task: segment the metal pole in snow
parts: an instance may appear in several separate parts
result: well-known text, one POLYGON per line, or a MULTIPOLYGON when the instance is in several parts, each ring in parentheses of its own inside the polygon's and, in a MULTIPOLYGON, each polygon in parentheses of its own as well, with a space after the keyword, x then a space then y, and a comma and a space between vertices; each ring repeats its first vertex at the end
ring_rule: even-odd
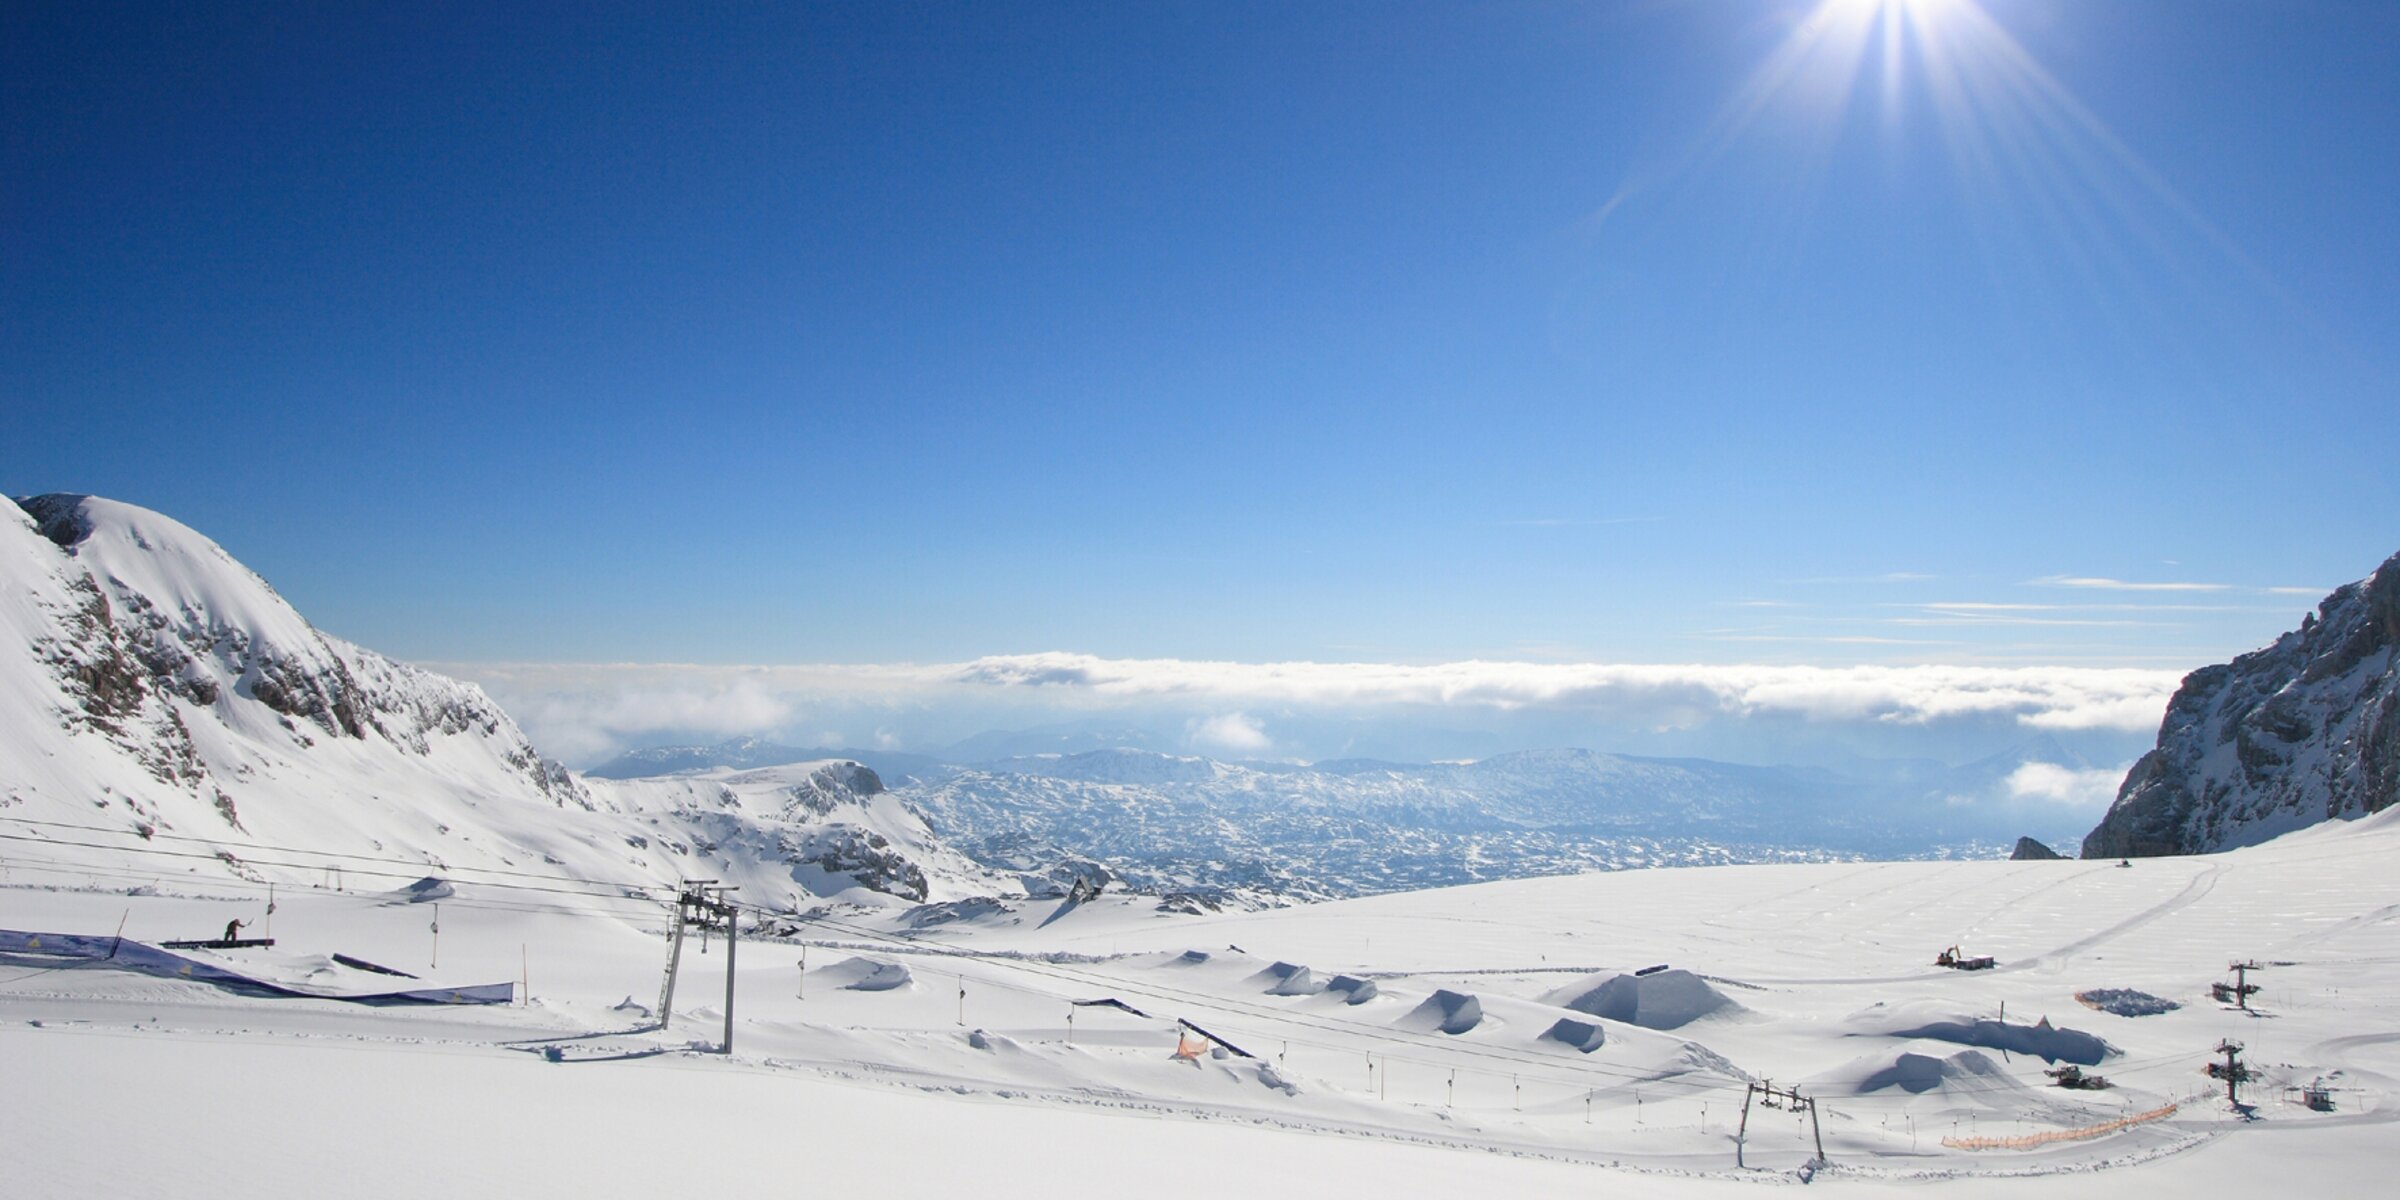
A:
POLYGON ((1737 1127, 1737 1167, 1746 1167, 1743 1158, 1746 1135, 1747 1118, 1750 1112, 1752 1098, 1759 1090, 1757 1084, 1746 1084, 1745 1093, 1740 1121, 1737 1127))
POLYGON ((728 1056, 732 1053, 735 992, 735 957, 738 939, 738 914, 731 905, 723 905, 721 909, 727 919, 727 942, 724 1028, 722 1052, 728 1056))
POLYGON ((432 947, 430 965, 438 969, 439 904, 435 901, 431 925, 432 947))
POLYGON ((684 908, 679 902, 670 936, 670 954, 659 1005, 659 1027, 662 1031, 666 1029, 670 1020, 681 951, 685 934, 684 908))

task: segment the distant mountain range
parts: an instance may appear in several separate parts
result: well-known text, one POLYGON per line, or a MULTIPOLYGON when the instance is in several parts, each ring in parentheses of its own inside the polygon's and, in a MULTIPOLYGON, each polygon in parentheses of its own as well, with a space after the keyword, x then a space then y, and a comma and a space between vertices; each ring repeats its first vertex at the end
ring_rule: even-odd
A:
MULTIPOLYGON (((1307 764, 1225 761, 1123 746, 972 761, 866 750, 797 747, 744 738, 710 746, 666 747, 629 754, 593 770, 601 778, 751 765, 783 758, 850 758, 868 764, 950 844, 988 864, 1026 872, 1063 859, 1091 860, 1132 886, 1159 892, 1234 887, 1295 897, 1351 895, 1528 875, 1643 866, 1861 857, 1998 856, 2028 827, 2072 847, 2077 810, 2012 793, 2008 780, 2029 763, 2082 772, 2091 765, 2046 736, 1961 768, 1916 759, 1862 763, 1845 770, 1624 756, 1573 749, 1510 753, 1466 763, 1403 763, 1352 759, 1307 764)), ((964 743, 967 748, 1020 744, 1019 735, 995 733, 964 743)))

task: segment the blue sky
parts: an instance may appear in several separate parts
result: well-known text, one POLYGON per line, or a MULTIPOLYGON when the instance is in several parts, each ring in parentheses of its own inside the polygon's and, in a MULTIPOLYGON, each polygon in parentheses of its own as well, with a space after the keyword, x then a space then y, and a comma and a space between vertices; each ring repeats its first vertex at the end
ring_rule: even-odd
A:
POLYGON ((2400 285, 2400 6, 2328 0, 1597 0, 1584 4, 488 6, 10 6, 0 17, 0 478, 10 492, 93 491, 163 510, 218 538, 324 628, 399 656, 448 664, 896 664, 1063 652, 1114 660, 2105 666, 2178 671, 2258 645, 2400 547, 2400 285))

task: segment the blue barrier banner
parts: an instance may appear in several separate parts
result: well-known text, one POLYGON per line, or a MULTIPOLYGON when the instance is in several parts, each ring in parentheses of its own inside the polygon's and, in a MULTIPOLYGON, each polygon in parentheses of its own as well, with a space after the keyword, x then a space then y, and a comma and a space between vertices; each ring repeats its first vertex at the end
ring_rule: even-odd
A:
POLYGON ((108 936, 0 930, 0 960, 16 966, 111 969, 197 982, 245 995, 324 999, 379 1006, 408 1005, 488 1005, 513 1003, 514 982, 456 987, 420 987, 401 991, 353 994, 308 989, 250 977, 216 963, 190 958, 140 942, 108 936))

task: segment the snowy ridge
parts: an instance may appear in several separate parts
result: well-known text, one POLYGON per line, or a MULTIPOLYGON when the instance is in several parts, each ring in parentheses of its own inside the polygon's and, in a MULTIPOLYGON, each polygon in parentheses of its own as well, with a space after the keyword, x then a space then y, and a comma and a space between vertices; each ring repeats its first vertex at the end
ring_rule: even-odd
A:
POLYGON ((2110 810, 2084 843, 2085 858, 2201 853, 2249 845, 2325 820, 2358 818, 2391 807, 2400 797, 2400 557, 2396 554, 2367 579, 2336 589, 2304 623, 2268 647, 2189 674, 2169 705, 2156 747, 2133 766, 2110 810))
POLYGON ((922 824, 855 763, 806 763, 749 776, 697 777, 681 785, 584 782, 542 755, 480 688, 395 661, 317 631, 264 581, 203 535, 152 511, 92 496, 46 495, 0 505, 0 645, 21 648, 0 671, 0 809, 9 837, 123 844, 118 865, 130 871, 323 883, 341 862, 363 877, 522 869, 602 886, 666 885, 685 877, 742 878, 752 902, 790 907, 837 895, 871 905, 1000 888, 1006 881, 937 846, 922 824))

